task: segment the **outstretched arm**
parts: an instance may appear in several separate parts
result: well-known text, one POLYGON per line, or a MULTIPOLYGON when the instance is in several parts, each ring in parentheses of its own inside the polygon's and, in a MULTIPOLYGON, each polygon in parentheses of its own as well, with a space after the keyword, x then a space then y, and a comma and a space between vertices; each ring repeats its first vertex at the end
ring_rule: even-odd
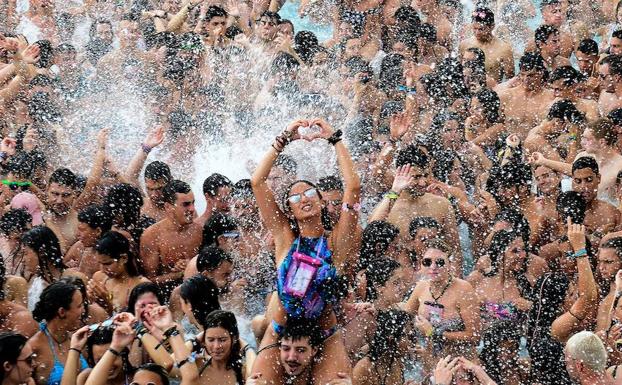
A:
POLYGON ((106 148, 109 130, 108 128, 104 128, 99 131, 97 138, 98 148, 92 168, 85 187, 82 193, 76 200, 74 204, 74 209, 78 210, 88 205, 91 201, 95 199, 95 190, 100 183, 103 172, 106 155, 106 148))
POLYGON ((308 122, 304 120, 297 120, 289 125, 282 135, 278 136, 273 144, 256 169, 251 178, 251 184, 254 192, 261 217, 268 230, 272 233, 277 248, 283 244, 283 238, 289 226, 289 221, 276 202, 273 192, 269 188, 267 181, 272 168, 278 156, 284 149, 287 144, 295 140, 300 139, 298 132, 299 127, 307 126, 308 122))
POLYGON ((162 126, 158 126, 151 132, 147 135, 140 148, 136 153, 128 165, 125 176, 127 183, 138 185, 140 172, 142 169, 150 151, 162 143, 164 136, 164 129, 162 126))

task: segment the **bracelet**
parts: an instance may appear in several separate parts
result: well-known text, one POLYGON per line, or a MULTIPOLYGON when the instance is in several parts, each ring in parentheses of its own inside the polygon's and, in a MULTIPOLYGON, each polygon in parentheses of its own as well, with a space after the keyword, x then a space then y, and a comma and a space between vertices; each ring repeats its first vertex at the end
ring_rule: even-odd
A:
POLYGON ((78 353, 80 356, 82 352, 80 351, 82 350, 73 347, 71 347, 70 346, 69 351, 74 351, 78 353))
POLYGON ((189 356, 179 362, 177 362, 175 363, 175 367, 179 369, 180 368, 184 365, 188 363, 194 363, 196 359, 194 353, 191 353, 189 356))
POLYGON ((114 355, 118 357, 122 354, 118 351, 112 348, 109 348, 108 351, 114 355))
POLYGON ((275 146, 273 143, 271 146, 276 152, 280 154, 283 150, 283 149, 280 150, 276 147, 275 146))
POLYGON ((177 326, 172 326, 163 333, 164 337, 165 337, 165 341, 169 339, 171 337, 180 335, 180 333, 177 329, 177 326))
POLYGON ((0 151, 0 161, 3 161, 7 159, 8 157, 8 153, 5 151, 0 151))
POLYGON ((434 327, 428 332, 426 332, 426 337, 430 338, 431 337, 436 333, 436 331, 434 327))
POLYGON ((134 331, 135 329, 137 339, 139 339, 140 340, 144 335, 148 333, 148 331, 142 322, 137 322, 135 326, 134 327, 134 331))
POLYGON ((353 205, 349 205, 349 204, 344 202, 342 205, 342 211, 345 212, 354 211, 359 212, 361 209, 361 205, 358 203, 357 203, 353 205))
POLYGON ((573 256, 576 258, 587 256, 587 252, 585 248, 583 248, 574 252, 573 256))
POLYGON ((143 151, 145 154, 149 154, 152 150, 154 148, 147 146, 147 145, 143 143, 142 145, 141 143, 141 147, 143 151))
POLYGON ((336 145, 335 144, 341 141, 343 132, 340 129, 336 131, 326 140, 332 145, 336 145))
POLYGON ((393 191, 389 191, 389 192, 385 194, 385 197, 391 200, 397 200, 399 198, 399 194, 398 193, 393 191))

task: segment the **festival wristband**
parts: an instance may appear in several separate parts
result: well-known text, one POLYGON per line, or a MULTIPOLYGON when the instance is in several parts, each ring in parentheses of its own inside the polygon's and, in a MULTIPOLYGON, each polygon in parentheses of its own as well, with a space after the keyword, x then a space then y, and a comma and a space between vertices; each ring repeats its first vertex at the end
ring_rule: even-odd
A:
POLYGON ((109 348, 108 351, 114 355, 118 357, 122 354, 118 351, 112 348, 109 348))
POLYGON ((152 150, 153 148, 150 147, 143 143, 142 145, 141 143, 141 147, 143 151, 145 154, 149 154, 152 150))
POLYGON ((398 193, 393 191, 389 191, 389 192, 385 194, 385 197, 391 200, 397 200, 399 198, 399 194, 398 193))
POLYGON ((573 257, 576 258, 587 256, 587 252, 585 248, 583 248, 574 252, 573 257))
POLYGON ((78 353, 79 355, 81 354, 81 350, 77 348, 71 347, 70 346, 69 351, 74 351, 78 353))

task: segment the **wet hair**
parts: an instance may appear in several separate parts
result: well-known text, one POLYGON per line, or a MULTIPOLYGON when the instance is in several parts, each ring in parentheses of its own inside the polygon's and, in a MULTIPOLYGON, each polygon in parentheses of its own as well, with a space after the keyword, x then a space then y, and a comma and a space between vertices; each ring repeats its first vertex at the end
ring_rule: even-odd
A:
POLYGON ((95 246, 95 251, 100 254, 106 255, 115 260, 119 260, 125 256, 127 260, 125 264, 125 269, 130 277, 136 277, 140 275, 139 273, 140 269, 135 255, 131 250, 131 246, 129 241, 125 236, 118 232, 114 231, 109 231, 102 236, 97 242, 95 246))
POLYGON ((373 221, 366 226, 361 237, 360 254, 359 263, 362 268, 367 268, 367 266, 375 260, 382 258, 390 244, 395 241, 399 233, 399 229, 394 225, 385 221, 373 221))
POLYGON ((62 308, 67 310, 70 309, 74 293, 80 290, 76 286, 62 281, 58 281, 51 284, 44 289, 32 313, 33 318, 37 321, 50 321, 54 319, 58 316, 58 310, 62 308))
POLYGON ((209 23, 213 18, 218 17, 222 17, 226 18, 229 16, 223 7, 213 5, 209 6, 206 12, 204 19, 205 22, 209 23))
POLYGON ((176 195, 179 194, 187 194, 192 191, 190 185, 180 180, 172 180, 163 188, 162 193, 162 198, 164 202, 174 205, 177 198, 176 195))
POLYGON ((609 119, 605 118, 601 118, 593 122, 588 127, 593 131, 595 138, 599 140, 602 139, 604 140, 607 146, 611 146, 615 145, 618 139, 617 134, 613 122, 609 119))
POLYGON ((60 43, 55 49, 55 54, 63 54, 65 53, 76 54, 77 52, 76 48, 71 44, 67 43, 60 43))
POLYGON ((395 38, 395 42, 399 42, 404 44, 407 48, 413 51, 415 58, 418 54, 418 50, 417 39, 419 35, 418 30, 414 27, 406 28, 398 30, 395 38))
POLYGON ((558 119, 572 124, 584 124, 586 121, 585 115, 581 112, 580 112, 572 101, 567 99, 563 99, 555 102, 550 108, 547 117, 548 120, 558 119))
POLYGON ((561 217, 565 219, 570 216, 572 223, 577 224, 582 224, 585 218, 585 214, 587 207, 585 200, 580 193, 573 191, 566 191, 559 194, 556 200, 556 210, 561 217))
POLYGON ((608 59, 609 69, 610 74, 613 76, 622 75, 622 56, 620 55, 610 55, 605 59, 608 59))
POLYGON ((208 314, 215 310, 220 310, 219 297, 218 299, 219 290, 213 281, 202 275, 198 274, 184 281, 180 287, 180 295, 183 300, 191 305, 194 318, 205 330, 205 322, 208 314))
POLYGON ((230 26, 226 29, 224 36, 229 39, 234 39, 236 36, 244 33, 238 26, 234 25, 230 26))
POLYGON ((376 300, 378 297, 378 291, 379 287, 384 286, 393 275, 395 271, 401 267, 400 263, 394 260, 383 258, 376 258, 370 262, 365 271, 366 281, 366 301, 370 302, 376 300))
POLYGON ((317 184, 319 191, 333 191, 337 190, 338 191, 343 192, 343 183, 339 177, 334 175, 332 175, 320 179, 317 184))
POLYGON ((394 115, 404 112, 405 105, 403 101, 395 100, 387 100, 382 106, 380 112, 380 118, 385 119, 389 118, 394 115))
POLYGON ((151 293, 155 295, 160 305, 166 303, 160 289, 155 283, 149 282, 144 282, 137 285, 133 288, 129 294, 128 298, 128 302, 127 311, 131 313, 136 316, 139 316, 135 312, 135 307, 140 297, 147 293, 151 293))
POLYGON ((232 187, 232 183, 229 178, 221 174, 217 173, 213 173, 208 177, 205 180, 203 184, 203 193, 211 197, 215 197, 217 195, 219 188, 224 187, 232 187))
POLYGON ((278 13, 270 11, 265 11, 263 12, 262 12, 259 18, 260 19, 264 18, 264 17, 268 18, 275 23, 277 26, 281 20, 281 16, 278 13))
POLYGON ((217 238, 227 232, 232 232, 237 230, 238 226, 234 219, 229 215, 218 212, 215 212, 203 226, 203 235, 202 248, 209 246, 217 246, 217 238))
POLYGON ((496 383, 501 384, 505 382, 504 375, 508 369, 507 365, 511 363, 501 361, 500 354, 502 349, 501 344, 504 342, 510 342, 515 344, 517 353, 519 349, 522 335, 522 331, 518 326, 516 322, 510 321, 500 321, 494 323, 483 332, 482 341, 483 339, 483 349, 479 356, 481 360, 486 372, 496 383))
POLYGON ((233 198, 239 199, 250 198, 254 199, 254 195, 250 179, 240 179, 232 186, 232 190, 231 194, 233 198))
POLYGON ((32 216, 27 210, 23 209, 10 209, 3 214, 0 218, 0 234, 7 236, 13 232, 17 232, 22 233, 27 230, 29 226, 32 222, 32 216))
POLYGON ((58 168, 51 174, 49 178, 48 185, 53 183, 73 189, 75 189, 76 181, 76 175, 72 171, 67 168, 58 168))
POLYGON ((622 30, 620 29, 613 31, 612 36, 612 38, 621 39, 622 39, 622 30))
POLYGON ((271 64, 271 72, 275 75, 287 76, 297 71, 300 65, 299 61, 295 57, 290 54, 281 51, 277 53, 271 64))
POLYGON ((439 62, 436 69, 441 79, 445 89, 449 88, 453 96, 448 100, 448 104, 450 104, 458 98, 465 98, 470 96, 468 88, 464 80, 463 68, 462 64, 458 58, 448 57, 439 62))
POLYGON ((63 257, 58 237, 51 229, 46 226, 36 226, 22 235, 22 245, 31 248, 37 254, 40 270, 43 278, 48 282, 55 281, 50 268, 53 267, 62 271, 66 268, 63 262, 63 257))
POLYGON ((427 155, 420 149, 414 145, 409 145, 400 150, 397 154, 396 159, 396 167, 401 167, 407 165, 409 165, 423 169, 427 168, 429 164, 429 160, 427 155))
POLYGON ((437 41, 437 31, 433 24, 426 23, 422 23, 419 30, 419 37, 425 40, 426 42, 431 43, 436 43, 437 41))
MULTIPOLYGON (((489 246, 487 254, 491 262, 491 271, 484 273, 484 276, 491 277, 498 275, 503 266, 506 251, 511 243, 517 239, 522 239, 526 252, 529 252, 529 244, 527 239, 527 242, 519 231, 512 231, 502 230, 495 233, 489 246)), ((527 269, 527 259, 524 259, 522 269, 515 275, 521 296, 526 298, 530 298, 531 286, 525 274, 527 269)))
POLYGON ((398 26, 403 26, 404 29, 418 30, 421 24, 421 19, 416 9, 410 6, 401 6, 395 11, 394 16, 398 26))
POLYGON ((4 363, 7 362, 13 365, 17 365, 17 360, 28 340, 28 338, 20 334, 10 331, 0 332, 0 365, 2 365, 2 369, 0 372, 0 382, 4 380, 5 372, 4 367, 4 363))
POLYGON ((598 55, 598 43, 592 39, 584 39, 579 43, 576 50, 587 55, 598 55))
POLYGON ((416 217, 411 220, 409 227, 409 233, 411 237, 414 237, 419 229, 428 228, 440 230, 442 229, 439 223, 435 218, 429 217, 416 217))
MULTIPOLYGON (((96 364, 93 351, 93 346, 109 345, 112 341, 114 329, 109 327, 101 327, 94 330, 88 337, 86 343, 86 360, 90 367, 94 367, 96 364)), ((122 371, 127 375, 131 375, 135 370, 129 361, 129 350, 126 348, 119 353, 122 361, 122 371)))
POLYGON ((29 83, 29 88, 40 87, 48 87, 54 84, 53 80, 49 77, 44 75, 36 75, 29 83))
POLYGON ((242 368, 243 370, 243 359, 242 355, 239 330, 235 316, 232 312, 220 310, 213 310, 207 317, 204 323, 204 327, 205 331, 211 328, 221 328, 227 331, 232 341, 231 350, 226 364, 226 368, 234 371, 237 383, 241 384, 245 383, 242 368))
POLYGON ((201 249, 198 254, 196 262, 196 266, 199 273, 212 271, 218 268, 222 263, 227 262, 233 264, 233 257, 229 254, 216 246, 208 246, 201 249))
POLYGON ((159 161, 154 161, 150 163, 145 167, 144 175, 145 179, 148 179, 156 181, 162 180, 168 183, 172 178, 170 167, 166 163, 159 161))
POLYGON ((551 84, 552 83, 558 80, 563 80, 564 87, 569 87, 574 85, 579 82, 580 73, 575 69, 571 66, 562 66, 557 68, 552 71, 548 80, 551 84))
POLYGON ((615 125, 618 126, 622 126, 622 108, 618 108, 613 110, 607 114, 607 118, 615 125))
MULTIPOLYGON (((105 203, 110 209, 114 219, 113 223, 123 228, 127 228, 137 224, 140 217, 140 211, 143 204, 143 200, 141 192, 134 186, 126 183, 120 183, 111 187, 104 201, 105 203)), ((136 238, 135 234, 131 235, 136 238)))
POLYGON ((8 159, 4 168, 5 172, 13 174, 16 178, 26 180, 32 179, 35 169, 35 165, 32 158, 28 153, 23 152, 19 152, 8 159))
POLYGON ((318 323, 314 321, 301 318, 289 318, 285 326, 279 336, 279 342, 285 339, 289 339, 294 342, 299 341, 305 338, 309 338, 309 345, 314 348, 320 349, 323 343, 322 332, 318 323))
POLYGON ((378 77, 378 84, 380 89, 386 92, 389 92, 396 89, 397 86, 404 83, 403 66, 405 59, 402 55, 395 53, 390 53, 383 58, 380 65, 380 71, 378 77))
POLYGON ((298 166, 294 158, 286 154, 282 153, 277 156, 277 158, 275 161, 274 166, 280 168, 287 173, 294 176, 298 173, 297 172, 298 166))
POLYGON ((153 363, 147 363, 142 365, 136 369, 135 374, 142 370, 147 371, 158 375, 163 385, 168 385, 170 384, 168 371, 161 366, 157 364, 153 363))
POLYGON ((82 295, 83 301, 83 308, 84 310, 82 316, 82 320, 83 324, 87 324, 89 317, 90 317, 89 312, 89 308, 90 302, 88 298, 86 285, 82 278, 72 275, 59 278, 59 282, 62 282, 70 284, 74 286, 78 289, 82 295))
POLYGON ((38 46, 40 51, 39 56, 39 60, 34 64, 40 68, 50 68, 53 64, 54 50, 52 44, 49 40, 40 40, 33 43, 38 46))
POLYGON ((303 62, 308 63, 310 62, 314 55, 319 49, 320 45, 317 36, 313 32, 309 31, 300 31, 294 36, 293 48, 294 50, 302 60, 303 62))
POLYGON ((372 74, 372 70, 368 62, 360 56, 353 56, 347 59, 343 65, 348 69, 348 76, 353 77, 357 74, 363 72, 363 73, 372 74))
POLYGON ((588 168, 592 170, 595 174, 600 175, 599 171, 599 167, 597 162, 594 157, 588 156, 583 156, 578 158, 573 162, 572 167, 572 175, 577 170, 588 168))
POLYGON ((537 48, 540 49, 542 44, 545 44, 550 37, 555 34, 559 34, 559 29, 555 26, 544 24, 537 28, 535 32, 535 43, 537 48))
POLYGON ((493 90, 487 88, 483 88, 475 93, 474 98, 476 98, 482 106, 483 114, 486 119, 489 123, 497 123, 501 121, 501 102, 499 97, 497 93, 493 90))
POLYGON ((377 328, 371 341, 369 348, 368 356, 371 362, 375 364, 379 362, 382 357, 390 356, 392 363, 388 366, 391 367, 394 361, 398 360, 401 353, 399 348, 399 344, 403 339, 409 337, 405 335, 408 325, 412 323, 412 317, 406 312, 402 310, 391 309, 386 311, 380 311, 377 316, 376 321, 377 328))
POLYGON ((519 64, 519 68, 521 72, 525 72, 535 70, 545 74, 545 79, 548 78, 548 71, 545 62, 543 58, 539 53, 533 52, 526 52, 520 59, 519 64))
POLYGON ((495 19, 493 11, 489 8, 485 7, 477 7, 472 14, 472 22, 482 24, 488 26, 495 26, 495 19))
POLYGON ((503 208, 495 217, 492 223, 505 222, 510 224, 513 232, 516 232, 520 234, 526 246, 529 247, 530 237, 531 233, 530 226, 528 221, 525 217, 519 210, 512 208, 503 208))
POLYGON ((112 225, 112 217, 110 211, 106 206, 100 205, 89 205, 78 213, 78 221, 86 224, 92 229, 100 229, 103 234, 111 229, 112 225))
POLYGON ((293 32, 295 33, 295 27, 291 20, 287 19, 280 19, 277 25, 284 25, 286 24, 291 26, 293 32))
POLYGON ((465 50, 465 52, 469 52, 474 54, 475 58, 469 61, 474 62, 482 66, 486 65, 485 64, 485 55, 484 51, 480 48, 476 47, 470 47, 465 50))

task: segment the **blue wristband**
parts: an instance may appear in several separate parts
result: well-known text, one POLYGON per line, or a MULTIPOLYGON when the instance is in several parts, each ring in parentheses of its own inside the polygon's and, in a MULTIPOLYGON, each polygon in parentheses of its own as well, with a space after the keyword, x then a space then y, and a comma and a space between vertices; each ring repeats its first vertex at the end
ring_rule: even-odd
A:
POLYGON ((574 255, 573 253, 574 258, 578 258, 580 257, 587 256, 587 249, 586 251, 585 247, 574 252, 574 255))

